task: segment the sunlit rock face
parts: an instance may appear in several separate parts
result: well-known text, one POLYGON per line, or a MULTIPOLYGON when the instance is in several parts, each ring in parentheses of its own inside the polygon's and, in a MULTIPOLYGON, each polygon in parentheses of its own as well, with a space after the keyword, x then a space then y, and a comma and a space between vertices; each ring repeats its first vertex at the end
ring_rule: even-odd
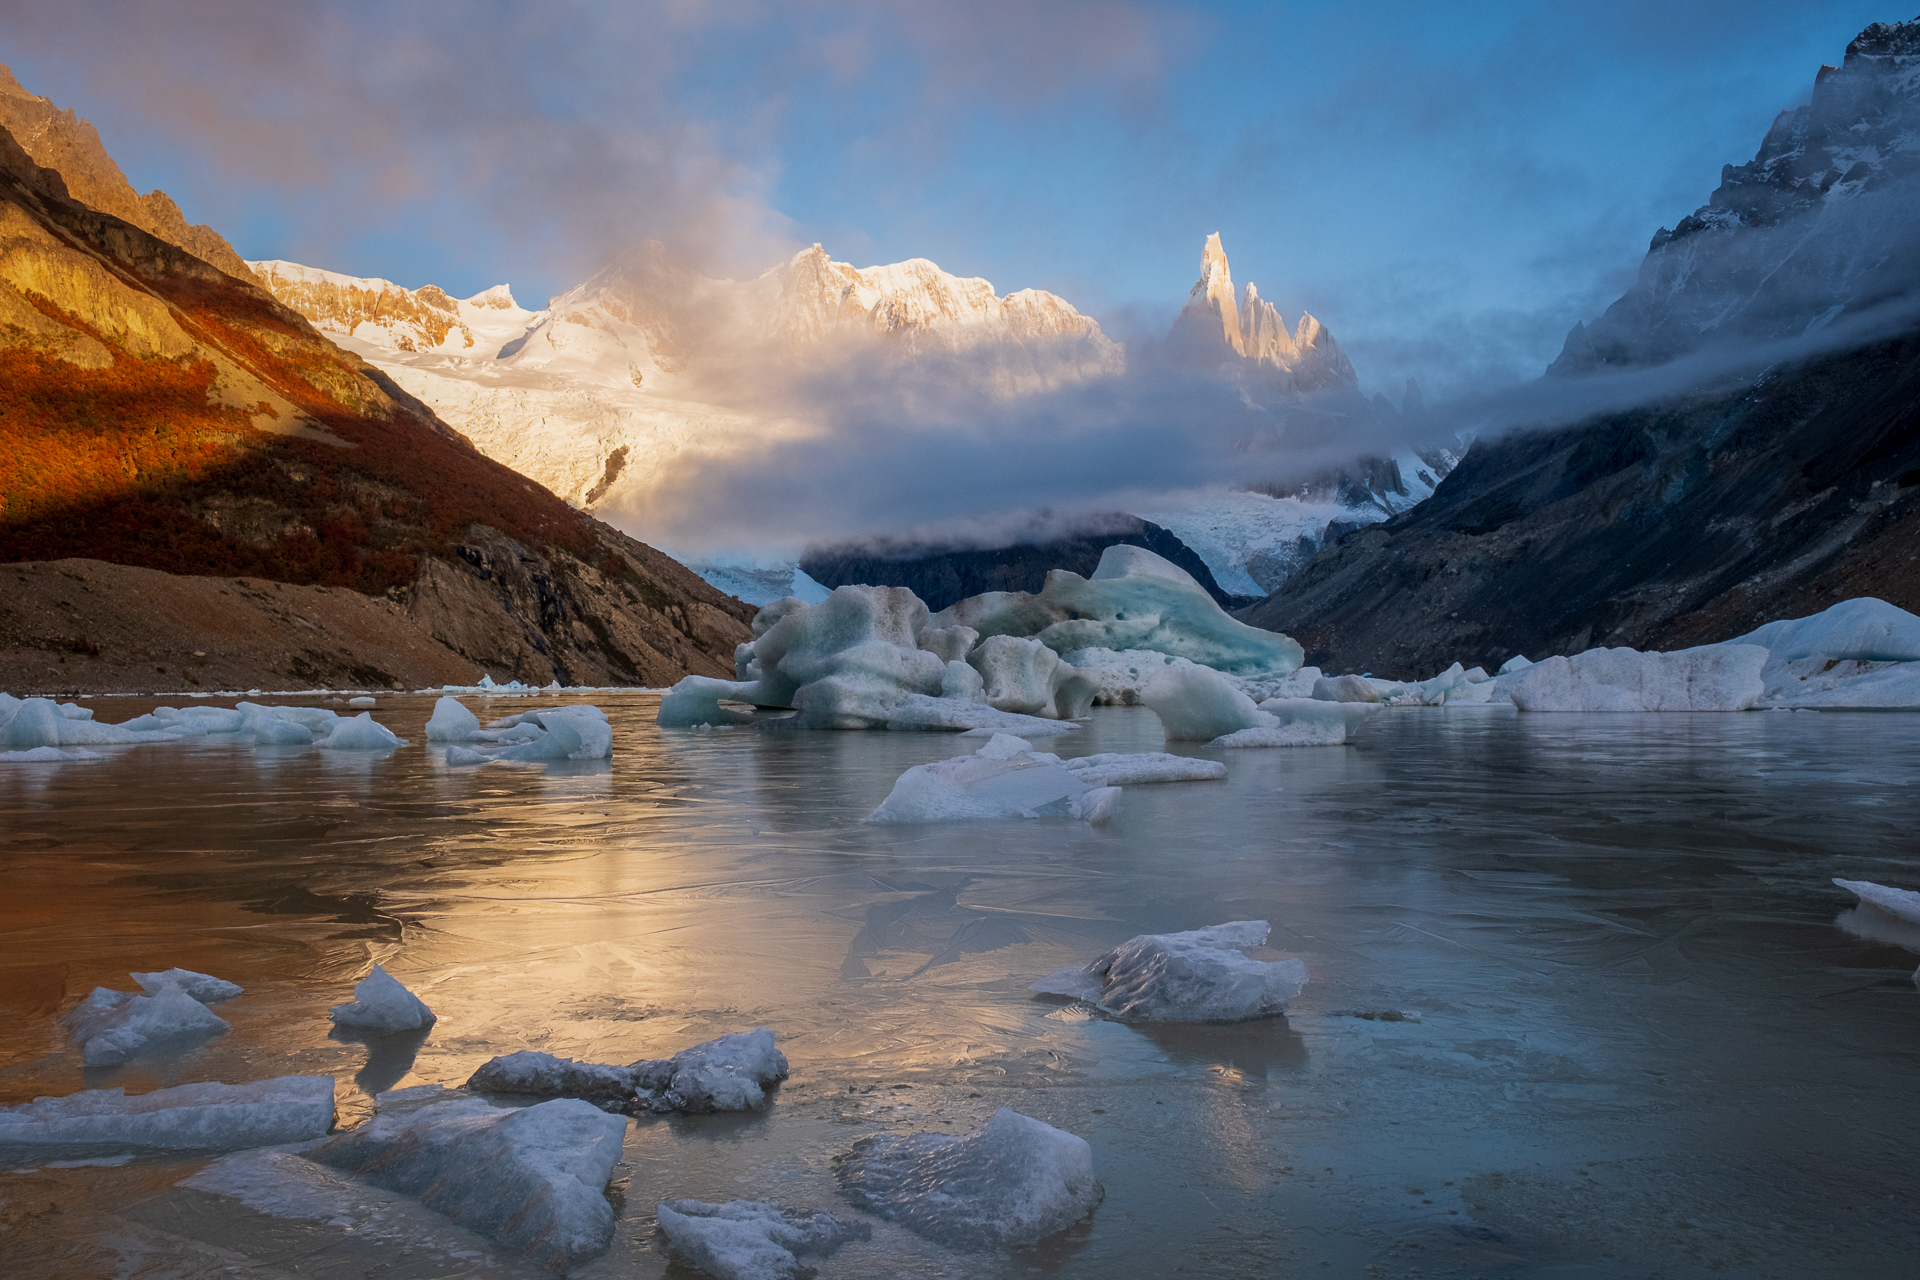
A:
POLYGON ((1304 393, 1339 388, 1358 390, 1358 379, 1350 362, 1321 322, 1304 312, 1291 335, 1277 309, 1250 282, 1237 300, 1228 260, 1219 234, 1210 234, 1203 247, 1200 275, 1170 335, 1175 350, 1190 362, 1212 366, 1224 363, 1237 370, 1242 364, 1271 377, 1278 375, 1279 389, 1304 393))
POLYGON ((208 226, 190 225, 176 203, 161 190, 138 194, 106 151, 94 127, 70 109, 60 110, 48 99, 23 89, 8 68, 0 65, 0 128, 6 128, 33 162, 61 173, 70 197, 88 206, 119 218, 243 281, 256 282, 229 242, 208 226))

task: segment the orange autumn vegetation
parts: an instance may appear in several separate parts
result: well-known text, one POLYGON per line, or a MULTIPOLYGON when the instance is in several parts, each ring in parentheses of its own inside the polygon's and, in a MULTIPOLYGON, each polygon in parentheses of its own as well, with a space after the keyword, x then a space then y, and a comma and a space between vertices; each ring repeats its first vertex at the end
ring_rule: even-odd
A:
POLYGON ((178 573, 253 576, 377 592, 412 580, 422 553, 441 552, 472 524, 488 524, 543 552, 559 547, 584 558, 594 547, 585 519, 558 498, 482 455, 428 417, 354 402, 364 384, 342 353, 278 315, 272 302, 244 288, 176 281, 167 299, 183 329, 233 358, 350 447, 262 431, 252 426, 252 415, 211 398, 217 370, 207 359, 134 358, 95 329, 41 297, 30 299, 43 312, 106 343, 113 361, 106 369, 83 369, 26 346, 0 350, 0 559, 95 558, 178 573))

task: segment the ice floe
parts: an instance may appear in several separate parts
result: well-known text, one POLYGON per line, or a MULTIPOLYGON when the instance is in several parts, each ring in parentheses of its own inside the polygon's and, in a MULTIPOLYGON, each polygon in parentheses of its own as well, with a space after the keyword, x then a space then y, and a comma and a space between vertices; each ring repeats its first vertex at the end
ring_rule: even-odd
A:
POLYGON ((388 750, 405 744, 405 740, 400 738, 384 726, 373 720, 370 712, 362 712, 359 716, 341 719, 327 736, 318 740, 315 745, 326 750, 388 750))
POLYGON ((1920 925, 1920 892, 1895 888, 1877 883, 1833 878, 1834 884, 1852 893, 1861 901, 1909 923, 1920 925))
POLYGON ((1169 782, 1224 779, 1227 775, 1227 766, 1221 762, 1174 755, 1162 752, 1141 753, 1103 753, 1064 760, 1061 765, 1091 787, 1112 787, 1169 782))
POLYGON ((1110 815, 1117 796, 1086 799, 1091 791, 1107 789, 1067 768, 1055 754, 1033 751, 1031 743, 1008 734, 997 734, 975 753, 910 768, 897 779, 888 797, 864 819, 873 823, 920 822, 1053 816, 1093 819, 1096 813, 1102 820, 1110 815))
POLYGON ((959 1136, 931 1133, 867 1136, 833 1162, 843 1192, 854 1205, 954 1249, 974 1250, 1030 1244, 1067 1228, 1089 1215, 1101 1199, 1102 1189, 1094 1174, 1091 1148, 1084 1139, 1003 1107, 979 1131, 959 1136))
POLYGON ((1217 748, 1246 748, 1341 745, 1364 715, 1378 708, 1371 705, 1334 703, 1307 698, 1275 698, 1259 705, 1225 676, 1202 667, 1168 668, 1157 674, 1140 693, 1140 700, 1159 717, 1168 740, 1204 741, 1217 748))
POLYGON ((582 1062, 529 1050, 498 1056, 481 1065, 465 1086, 477 1092, 577 1098, 609 1110, 638 1114, 678 1111, 692 1113, 751 1110, 764 1103, 768 1087, 787 1077, 790 1067, 771 1029, 763 1027, 706 1041, 665 1059, 637 1061, 627 1066, 582 1062))
POLYGON ((180 735, 156 725, 138 727, 104 724, 92 720, 93 710, 72 704, 58 704, 47 698, 16 699, 0 692, 0 756, 12 760, 51 761, 88 758, 86 752, 64 752, 57 756, 46 753, 64 748, 174 741, 180 735))
POLYGON ((1666 652, 1642 652, 1625 648, 1589 650, 1571 657, 1557 656, 1532 665, 1517 677, 1508 691, 1516 707, 1528 712, 1731 712, 1751 709, 1765 692, 1760 675, 1769 653, 1757 645, 1729 644, 1666 652))
POLYGON ((416 1030, 434 1024, 436 1017, 428 1006, 376 962, 367 977, 356 984, 352 1001, 332 1007, 328 1016, 336 1024, 366 1029, 381 1034, 416 1030))
POLYGON ((556 1099, 525 1108, 498 1108, 473 1095, 429 1093, 421 1103, 384 1107, 367 1125, 330 1139, 306 1153, 307 1158, 388 1190, 412 1196, 462 1226, 523 1254, 540 1267, 559 1273, 606 1250, 612 1239, 614 1215, 603 1189, 621 1156, 627 1121, 576 1099, 556 1099))
POLYGON ((495 760, 518 762, 604 759, 611 756, 612 729, 602 708, 584 704, 532 710, 495 719, 482 729, 476 716, 451 696, 439 699, 427 729, 429 741, 447 742, 446 762, 451 765, 470 765, 495 760))
POLYGON ((47 1150, 73 1148, 90 1151, 193 1150, 232 1150, 301 1141, 322 1136, 334 1120, 334 1079, 329 1076, 290 1076, 239 1085, 209 1082, 180 1085, 127 1098, 122 1089, 89 1090, 62 1097, 42 1097, 21 1106, 0 1108, 0 1148, 25 1147, 47 1150))
POLYGON ((696 1266, 720 1280, 798 1280, 816 1273, 799 1258, 824 1256, 850 1240, 871 1238, 870 1225, 843 1221, 828 1212, 787 1210, 773 1203, 740 1200, 717 1204, 688 1199, 660 1201, 656 1206, 656 1219, 673 1248, 696 1266))
POLYGON ((1284 1013, 1288 1001, 1299 994, 1309 977, 1305 963, 1297 957, 1275 962, 1256 961, 1245 953, 1264 945, 1271 929, 1267 921, 1239 921, 1181 933, 1138 936, 1087 964, 1058 970, 1030 986, 1036 992, 1078 998, 1122 1020, 1170 1022, 1232 1022, 1284 1013))
POLYGON ((151 1045, 219 1035, 229 1030, 229 1024, 206 1008, 206 1004, 232 998, 242 992, 238 986, 204 975, 176 969, 164 973, 132 974, 145 993, 140 995, 99 986, 61 1019, 82 1052, 83 1061, 90 1066, 123 1064, 151 1045))

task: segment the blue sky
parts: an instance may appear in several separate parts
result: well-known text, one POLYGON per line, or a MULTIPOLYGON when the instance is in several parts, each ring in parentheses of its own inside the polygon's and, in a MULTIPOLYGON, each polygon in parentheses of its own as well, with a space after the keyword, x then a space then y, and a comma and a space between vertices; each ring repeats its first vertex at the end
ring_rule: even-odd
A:
POLYGON ((1702 203, 1724 163, 1748 160, 1777 110, 1804 101, 1816 70, 1868 22, 1911 16, 1869 3, 1287 4, 757 2, 270 4, 226 0, 126 3, 0 0, 0 54, 26 86, 91 119, 136 186, 163 188, 251 257, 277 257, 466 294, 505 280, 529 306, 577 282, 624 244, 656 236, 715 273, 744 274, 814 240, 859 265, 921 255, 1007 290, 1031 286, 1058 291, 1122 338, 1162 332, 1194 279, 1202 237, 1221 231, 1239 283, 1254 281, 1290 320, 1311 309, 1349 349, 1369 391, 1417 374, 1432 395, 1536 375, 1574 320, 1592 316, 1623 289, 1651 234, 1702 203))

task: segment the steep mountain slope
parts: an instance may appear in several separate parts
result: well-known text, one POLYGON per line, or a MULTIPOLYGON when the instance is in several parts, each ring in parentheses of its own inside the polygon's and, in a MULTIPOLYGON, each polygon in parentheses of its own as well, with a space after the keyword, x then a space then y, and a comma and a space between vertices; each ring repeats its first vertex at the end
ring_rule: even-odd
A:
POLYGON ((71 199, 60 173, 35 164, 8 134, 0 132, 0 471, 0 559, 18 561, 85 558, 179 573, 241 575, 387 594, 434 640, 496 676, 581 683, 661 683, 687 670, 726 673, 747 612, 660 554, 571 510, 557 498, 492 461, 377 372, 319 337, 303 319, 260 289, 119 218, 71 199))
MULTIPOLYGON (((1336 542, 1242 618, 1298 637, 1314 661, 1396 677, 1425 675, 1454 660, 1490 666, 1519 651, 1535 658, 1597 644, 1668 648, 1726 639, 1776 617, 1810 614, 1845 596, 1874 595, 1913 610, 1920 598, 1920 331, 1889 318, 1892 335, 1787 362, 1768 355, 1737 384, 1559 429, 1478 441, 1426 504, 1336 542)), ((1647 365, 1708 344, 1821 333, 1829 325, 1865 323, 1916 285, 1914 100, 1920 76, 1920 23, 1870 27, 1850 46, 1842 69, 1822 69, 1810 106, 1782 115, 1751 165, 1728 169, 1708 208, 1655 237, 1638 283, 1598 323, 1575 329, 1553 373, 1647 365)))
POLYGON ((88 206, 119 218, 243 281, 254 282, 254 277, 228 242, 207 225, 189 225, 177 205, 161 190, 139 195, 105 150, 94 127, 70 110, 60 110, 49 100, 26 91, 6 66, 0 66, 0 124, 36 163, 61 173, 70 196, 88 206))
POLYGON ((259 283, 286 305, 303 315, 321 332, 352 336, 392 352, 440 351, 487 358, 524 333, 537 314, 520 308, 506 285, 495 286, 469 299, 455 300, 433 285, 411 291, 384 279, 354 278, 278 260, 246 263, 259 283))

